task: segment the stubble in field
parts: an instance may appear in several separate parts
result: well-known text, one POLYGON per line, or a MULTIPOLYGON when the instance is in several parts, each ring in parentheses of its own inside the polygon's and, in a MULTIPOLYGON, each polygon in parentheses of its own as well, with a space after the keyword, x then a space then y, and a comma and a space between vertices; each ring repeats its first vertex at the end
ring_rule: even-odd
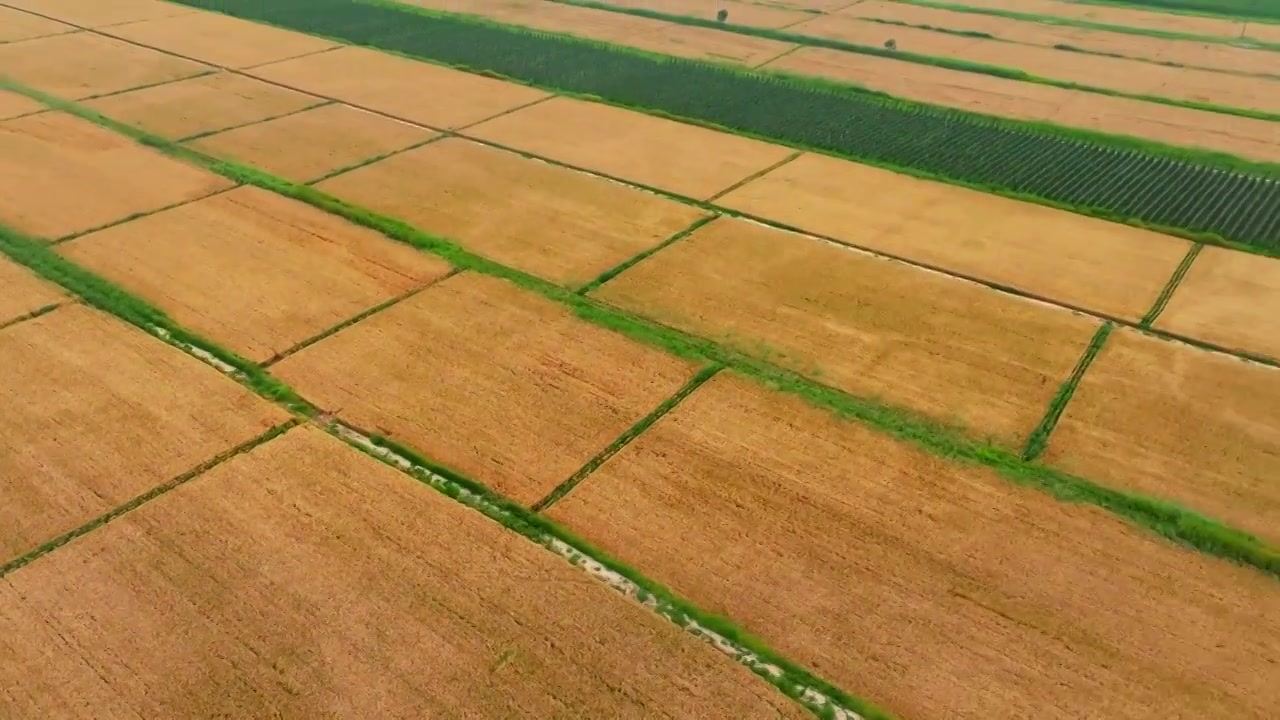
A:
POLYGON ((0 66, 8 77, 23 84, 64 99, 79 99, 182 79, 210 71, 208 66, 127 43, 120 40, 89 33, 69 33, 0 45, 0 66))
POLYGON ((1280 411, 1280 370, 1123 329, 1114 333, 1085 375, 1051 439, 1045 461, 1110 486, 1164 498, 1256 534, 1280 547, 1280 411))
POLYGON ((253 361, 264 361, 380 303, 420 287, 450 271, 447 263, 312 207, 254 187, 243 187, 84 236, 59 247, 59 252, 160 307, 179 323, 253 361))
POLYGON ((452 129, 474 123, 546 97, 546 92, 527 87, 357 47, 345 47, 332 51, 255 68, 249 74, 277 83, 439 129, 452 129))
POLYGON ((379 717, 563 717, 685 720, 698 717, 805 718, 806 712, 749 671, 538 546, 313 428, 302 427, 266 443, 0 581, 0 672, 10 709, 21 717, 379 717))
POLYGON ((727 374, 720 374, 617 455, 548 512, 553 519, 712 612, 727 616, 795 662, 907 719, 932 720, 1003 718, 1054 720, 1102 717, 1130 720, 1182 716, 1267 720, 1280 702, 1280 596, 1271 577, 1193 553, 1087 506, 1063 504, 994 476, 988 468, 954 464, 727 374))
POLYGON ((65 293, 59 288, 41 279, 28 269, 13 262, 0 254, 0 326, 27 314, 66 299, 65 293))
POLYGON ((104 31, 114 36, 221 67, 242 68, 265 64, 318 52, 338 46, 333 41, 211 12, 196 12, 173 17, 117 26, 104 31))
POLYGON ((818 155, 805 155, 724 196, 718 204, 871 249, 1020 290, 1083 309, 1137 321, 1150 309, 1190 246, 1187 241, 1131 227, 936 182, 922 180, 885 170, 818 155))
POLYGON ((172 3, 151 0, 6 0, 6 5, 44 15, 71 24, 94 28, 188 14, 195 12, 192 8, 172 3))
POLYGON ((39 102, 19 94, 0 90, 0 120, 4 120, 42 111, 46 108, 39 102))
POLYGON ((176 139, 242 125, 293 112, 321 103, 321 99, 232 73, 219 73, 90 100, 85 105, 116 121, 124 122, 169 139, 176 139))
POLYGON ((5 43, 41 37, 75 31, 75 27, 36 15, 5 7, 0 7, 0 43, 5 43))
POLYGON ((117 134, 61 112, 48 112, 0 122, 0 222, 45 238, 56 238, 108 224, 139 213, 198 198, 231 186, 230 181, 202 169, 178 162, 117 134))
POLYGON ((611 280, 593 295, 610 303, 704 337, 718 338, 856 395, 876 397, 943 422, 954 422, 1008 446, 1020 445, 1037 424, 1061 382, 1067 378, 1099 324, 1098 320, 992 291, 978 285, 745 221, 720 218, 611 280))
POLYGON ((191 147, 202 152, 248 164, 295 182, 310 182, 339 169, 429 140, 439 134, 430 130, 337 103, 252 125, 226 131, 193 141, 191 147))
POLYGON ((1263 257, 1221 248, 1204 247, 1155 324, 1157 328, 1231 349, 1280 360, 1280 259, 1263 257))
POLYGON ((400 154, 320 183, 317 188, 350 202, 405 221, 429 233, 449 238, 484 256, 569 287, 582 284, 687 227, 705 214, 698 209, 615 183, 453 137, 400 154))
POLYGON ((691 365, 578 319, 567 309, 494 278, 463 273, 305 349, 275 365, 272 372, 312 401, 369 432, 388 436, 525 504, 536 502, 680 388, 694 374, 691 365))
POLYGON ((6 412, 0 415, 0 434, 7 439, 0 457, 0 560, 6 562, 209 460, 288 418, 286 414, 201 362, 113 318, 81 305, 67 305, 37 318, 0 330, 0 396, 4 396, 6 412))
POLYGON ((557 98, 495 119, 468 130, 465 134, 579 167, 703 200, 790 156, 791 149, 606 105, 567 98, 557 98))

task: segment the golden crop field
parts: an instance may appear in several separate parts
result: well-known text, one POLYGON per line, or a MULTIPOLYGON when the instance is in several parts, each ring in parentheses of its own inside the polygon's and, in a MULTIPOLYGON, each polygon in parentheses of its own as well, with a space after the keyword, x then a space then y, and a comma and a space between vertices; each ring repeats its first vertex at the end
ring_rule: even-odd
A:
MULTIPOLYGON (((1280 252, 1183 228, 1162 227, 797 143, 783 133, 743 132, 611 96, 636 77, 601 64, 598 92, 573 92, 507 72, 448 63, 352 35, 384 23, 453 48, 431 23, 460 22, 513 34, 495 63, 531 47, 530 76, 551 67, 558 30, 671 58, 802 68, 821 55, 929 67, 552 0, 348 0, 0 0, 0 391, 7 400, 0 466, 0 718, 234 717, 823 718, 858 720, 985 718, 1274 718, 1280 694, 1280 252)), ((892 19, 898 2, 785 1, 733 3, 744 27, 769 30, 892 19)), ((615 0, 626 11, 714 16, 720 2, 615 0)), ((1042 90, 1083 93, 1008 79, 1025 103, 1042 90)), ((1053 47, 1030 36, 1009 63, 1053 47)), ((972 14, 1011 34, 1021 22, 972 14)), ((902 18, 943 22, 905 3, 902 18)), ((1232 206, 1265 214, 1254 195, 1232 206)))

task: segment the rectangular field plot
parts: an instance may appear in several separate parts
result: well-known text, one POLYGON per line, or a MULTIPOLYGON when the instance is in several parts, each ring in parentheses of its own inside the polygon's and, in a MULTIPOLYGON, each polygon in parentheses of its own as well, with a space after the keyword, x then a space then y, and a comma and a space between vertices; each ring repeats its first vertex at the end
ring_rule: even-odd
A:
POLYGON ((58 248, 67 258, 102 275, 160 307, 178 323, 254 361, 262 362, 376 305, 423 286, 449 272, 445 262, 312 207, 254 187, 244 187, 77 238, 58 248))
POLYGON ((202 169, 175 161, 130 139, 64 113, 48 112, 0 122, 0 222, 22 231, 50 239, 98 227, 140 213, 191 200, 231 186, 230 181, 202 169))
POLYGON ((684 362, 577 319, 569 310, 496 279, 463 273, 282 360, 272 372, 309 399, 368 432, 388 436, 525 504, 536 502, 680 388, 696 370, 684 362))
POLYGON ((1095 319, 993 291, 981 286, 749 222, 721 218, 629 269, 594 293, 600 299, 695 334, 724 341, 851 393, 876 397, 945 422, 955 422, 1006 445, 1020 445, 1038 423, 1060 383, 1068 377, 1100 323, 1095 319))
POLYGON ((43 17, 6 7, 0 6, 0 43, 5 43, 75 31, 75 27, 43 17))
POLYGON ((954 464, 724 373, 704 386, 550 509, 550 517, 702 607, 730 618, 785 656, 902 718, 1042 718, 1056 720, 1193 716, 1266 720, 1280 704, 1280 684, 1273 683, 1280 658, 1280 598, 1270 577, 1186 550, 1087 506, 1064 504, 991 475, 986 468, 954 464))
POLYGON ((724 196, 718 204, 788 225, 967 276, 1012 287, 1062 303, 1129 320, 1138 320, 1150 309, 1190 246, 1187 241, 1135 228, 935 182, 924 181, 877 168, 817 155, 805 155, 724 196))
POLYGON ((110 118, 171 139, 177 139, 246 124, 294 112, 325 102, 321 99, 232 73, 218 73, 90 100, 83 104, 110 118))
POLYGON ((748 670, 528 540, 311 427, 296 429, 222 465, 9 576, 0 586, 0 676, 13 717, 66 719, 115 717, 358 718, 460 717, 493 718, 803 718, 812 716, 748 670))
POLYGON ((1157 328, 1227 348, 1280 360, 1280 260, 1214 247, 1204 247, 1155 324, 1157 328))
POLYGON ((295 182, 308 182, 345 167, 429 140, 440 133, 345 105, 337 104, 320 107, 256 124, 229 130, 193 141, 190 146, 202 152, 248 164, 295 182))
POLYGON ((4 256, 0 256, 0 326, 33 312, 66 299, 65 293, 58 287, 41 279, 28 269, 15 263, 4 256))
POLYGON ((5 412, 0 417, 0 434, 6 439, 0 458, 0 562, 5 563, 258 435, 288 418, 286 414, 201 362, 120 321, 80 305, 67 305, 34 319, 0 330, 0 396, 5 397, 5 412))
POLYGON ((4 120, 42 111, 46 108, 39 102, 19 94, 0 90, 0 120, 4 120))
POLYGON ((580 285, 691 225, 706 214, 698 209, 623 185, 459 139, 445 139, 335 177, 318 185, 319 189, 353 203, 403 220, 425 231, 454 240, 483 256, 568 286, 580 285))
POLYGON ((153 0, 5 0, 6 5, 34 12, 68 23, 94 28, 193 13, 192 8, 172 3, 153 0))
POLYGON ((466 134, 579 167, 703 200, 790 156, 791 149, 606 105, 567 98, 558 98, 500 117, 468 130, 466 134))
POLYGON ((104 31, 114 36, 221 67, 242 68, 274 62, 318 52, 338 46, 334 42, 317 37, 281 29, 215 13, 196 12, 173 17, 117 26, 104 31))
POLYGON ((1250 532, 1280 546, 1280 424, 1280 370, 1123 329, 1113 334, 1085 375, 1051 439, 1045 461, 1106 485, 1167 499, 1250 532))
POLYGON ((345 48, 256 68, 250 74, 266 80, 440 129, 452 129, 474 123, 546 97, 547 93, 527 87, 357 47, 345 48))
POLYGON ((211 71, 209 66, 91 33, 69 33, 0 45, 0 66, 7 76, 20 83, 64 99, 80 99, 178 80, 211 71))

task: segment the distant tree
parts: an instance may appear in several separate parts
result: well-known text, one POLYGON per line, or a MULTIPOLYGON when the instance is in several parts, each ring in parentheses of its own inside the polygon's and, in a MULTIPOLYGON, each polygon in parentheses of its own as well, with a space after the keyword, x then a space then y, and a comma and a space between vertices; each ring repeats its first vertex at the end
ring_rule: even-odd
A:
POLYGON ((885 48, 891 50, 896 50, 897 48, 896 40, 892 39, 885 40, 884 46, 885 48))
POLYGON ((728 15, 728 11, 725 9, 720 9, 717 13, 716 18, 718 22, 723 23, 727 20, 728 15))

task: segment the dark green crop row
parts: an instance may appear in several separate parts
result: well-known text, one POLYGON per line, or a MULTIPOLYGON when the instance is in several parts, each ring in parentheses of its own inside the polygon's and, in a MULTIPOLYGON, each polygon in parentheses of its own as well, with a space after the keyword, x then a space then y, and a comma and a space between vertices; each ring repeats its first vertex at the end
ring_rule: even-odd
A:
POLYGON ((756 136, 1017 196, 1032 197, 1099 216, 1177 231, 1210 240, 1218 238, 1272 253, 1280 252, 1280 184, 1275 173, 1237 171, 1227 162, 1195 161, 1170 152, 1059 134, 1051 130, 890 99, 851 88, 839 89, 705 62, 653 56, 580 39, 521 30, 462 16, 422 13, 348 0, 176 0, 180 3, 501 76, 555 90, 595 96, 620 105, 659 112, 756 136))
POLYGON ((1098 4, 1130 6, 1146 9, 1166 9, 1191 13, 1217 15, 1240 19, 1265 18, 1280 20, 1280 3, 1275 0, 1090 0, 1098 4))

